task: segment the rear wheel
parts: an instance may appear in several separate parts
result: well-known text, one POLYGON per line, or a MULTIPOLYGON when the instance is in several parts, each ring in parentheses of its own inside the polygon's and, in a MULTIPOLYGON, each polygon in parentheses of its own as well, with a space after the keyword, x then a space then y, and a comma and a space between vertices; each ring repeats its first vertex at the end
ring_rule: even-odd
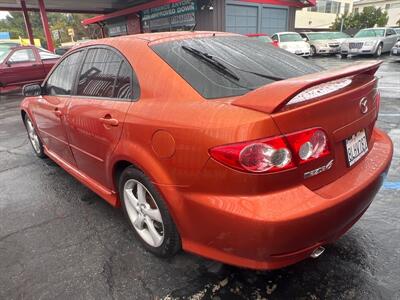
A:
POLYGON ((28 116, 26 114, 24 119, 26 129, 28 134, 28 137, 34 151, 35 155, 39 157, 40 158, 45 158, 46 156, 44 152, 43 144, 42 143, 38 135, 32 122, 28 116))
POLYGON ((382 54, 382 48, 383 48, 382 44, 379 44, 376 51, 374 55, 376 57, 380 57, 382 54))
POLYGON ((181 243, 179 235, 175 225, 169 213, 165 202, 154 186, 145 174, 132 166, 125 169, 122 173, 119 180, 119 193, 123 209, 127 218, 136 237, 141 241, 145 248, 154 254, 161 257, 170 257, 177 253, 181 247, 181 243))

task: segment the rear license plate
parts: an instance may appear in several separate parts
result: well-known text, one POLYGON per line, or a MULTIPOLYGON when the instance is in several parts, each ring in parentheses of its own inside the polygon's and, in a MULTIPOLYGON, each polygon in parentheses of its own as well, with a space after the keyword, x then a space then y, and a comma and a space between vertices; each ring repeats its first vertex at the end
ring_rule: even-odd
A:
POLYGON ((368 145, 365 130, 362 130, 352 135, 350 138, 346 139, 345 143, 348 163, 349 166, 352 166, 354 164, 364 156, 368 151, 368 145))

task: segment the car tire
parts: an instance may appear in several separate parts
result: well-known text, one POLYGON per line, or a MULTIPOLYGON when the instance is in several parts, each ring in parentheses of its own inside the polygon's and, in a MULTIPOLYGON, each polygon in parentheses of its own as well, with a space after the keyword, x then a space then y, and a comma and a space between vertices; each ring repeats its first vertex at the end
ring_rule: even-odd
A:
POLYGON ((175 224, 169 212, 165 201, 147 176, 142 172, 130 165, 123 171, 119 177, 118 189, 121 203, 124 213, 128 220, 132 230, 137 238, 147 250, 157 256, 165 258, 174 256, 181 248, 181 240, 175 224))
POLYGON ((315 46, 311 46, 310 49, 310 56, 312 57, 316 55, 316 50, 315 46))
POLYGON ((24 123, 28 134, 28 138, 30 142, 36 156, 40 158, 45 158, 46 156, 41 139, 37 133, 35 128, 31 120, 28 116, 27 113, 24 118, 24 123))
POLYGON ((340 54, 341 58, 344 59, 348 57, 348 55, 346 54, 340 54))
POLYGON ((376 51, 375 50, 374 57, 380 57, 382 54, 382 48, 383 48, 382 44, 379 44, 376 51))

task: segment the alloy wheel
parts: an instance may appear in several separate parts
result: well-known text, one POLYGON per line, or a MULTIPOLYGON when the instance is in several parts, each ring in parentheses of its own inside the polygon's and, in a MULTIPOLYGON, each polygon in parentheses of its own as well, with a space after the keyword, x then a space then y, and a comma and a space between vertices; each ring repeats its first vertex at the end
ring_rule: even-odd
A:
POLYGON ((26 124, 28 133, 28 136, 30 140, 35 152, 38 153, 40 153, 41 152, 40 147, 40 143, 39 138, 31 121, 28 117, 26 120, 26 124))
POLYGON ((153 247, 158 247, 163 243, 164 237, 164 225, 160 211, 152 195, 144 185, 135 179, 130 179, 125 182, 123 190, 123 199, 128 216, 134 228, 141 238, 149 245, 153 247))

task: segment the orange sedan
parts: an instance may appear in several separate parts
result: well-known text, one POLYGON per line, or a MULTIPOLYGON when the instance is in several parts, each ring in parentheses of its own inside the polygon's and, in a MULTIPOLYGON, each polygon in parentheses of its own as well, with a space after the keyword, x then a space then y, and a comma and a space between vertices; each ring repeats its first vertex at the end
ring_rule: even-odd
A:
POLYGON ((115 207, 122 206, 135 235, 150 252, 163 257, 171 256, 181 249, 229 264, 256 269, 271 269, 284 267, 311 256, 316 257, 322 253, 324 244, 333 242, 350 228, 368 208, 380 186, 391 162, 393 147, 388 136, 375 127, 380 100, 375 73, 381 62, 366 62, 328 71, 290 53, 244 36, 217 32, 171 32, 129 36, 93 41, 80 46, 66 54, 50 73, 42 85, 29 85, 24 87, 25 98, 21 105, 21 111, 35 154, 40 157, 47 156, 115 207))

